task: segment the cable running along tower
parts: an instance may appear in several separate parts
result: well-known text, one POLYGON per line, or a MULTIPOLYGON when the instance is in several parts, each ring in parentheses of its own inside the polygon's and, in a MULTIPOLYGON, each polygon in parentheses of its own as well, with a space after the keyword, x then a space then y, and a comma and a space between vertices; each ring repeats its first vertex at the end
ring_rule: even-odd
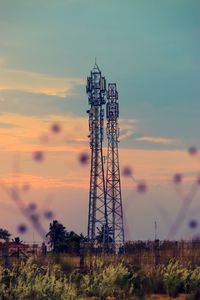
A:
POLYGON ((98 235, 102 237, 101 241, 106 248, 103 249, 110 249, 115 252, 117 252, 121 246, 124 247, 124 237, 123 218, 121 192, 120 175, 119 167, 118 146, 119 131, 118 122, 119 115, 118 94, 115 83, 108 84, 108 90, 107 90, 105 77, 102 77, 101 72, 95 61, 95 65, 91 72, 91 75, 87 79, 86 91, 88 95, 88 99, 90 108, 87 112, 89 115, 89 122, 91 157, 90 185, 88 223, 88 242, 95 242, 98 235), (104 175, 103 142, 104 124, 104 109, 103 107, 106 103, 107 131, 108 144, 107 155, 107 162, 106 179, 104 175))

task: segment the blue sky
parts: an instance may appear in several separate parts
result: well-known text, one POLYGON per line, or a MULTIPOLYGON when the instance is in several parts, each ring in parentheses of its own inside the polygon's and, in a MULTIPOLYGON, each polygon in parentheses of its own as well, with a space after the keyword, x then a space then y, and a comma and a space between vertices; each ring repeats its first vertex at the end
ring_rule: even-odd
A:
MULTIPOLYGON (((200 109, 200 86, 199 82, 200 74, 200 2, 196 0, 108 0, 57 0, 40 1, 10 0, 0 0, 0 113, 5 123, 0 122, 3 137, 12 127, 21 128, 27 123, 26 116, 31 118, 29 123, 36 124, 35 120, 47 122, 51 120, 68 117, 68 122, 72 116, 77 118, 80 122, 84 122, 82 118, 87 118, 86 111, 88 106, 85 91, 85 79, 93 66, 95 57, 108 82, 117 82, 119 94, 122 138, 120 147, 124 149, 136 149, 156 151, 186 151, 189 146, 200 147, 200 135, 199 131, 200 123, 199 113, 200 109)), ((10 138, 8 145, 24 143, 31 143, 27 136, 17 142, 10 138)), ((86 139, 87 134, 86 129, 82 139, 86 139)), ((32 144, 36 143, 31 135, 32 144)), ((192 172, 187 166, 187 172, 192 172)), ((29 173, 34 169, 30 167, 29 173)), ((3 144, 2 149, 7 148, 3 144)), ((81 139, 79 135, 76 140, 81 139)), ((143 166, 143 176, 145 171, 143 166)))

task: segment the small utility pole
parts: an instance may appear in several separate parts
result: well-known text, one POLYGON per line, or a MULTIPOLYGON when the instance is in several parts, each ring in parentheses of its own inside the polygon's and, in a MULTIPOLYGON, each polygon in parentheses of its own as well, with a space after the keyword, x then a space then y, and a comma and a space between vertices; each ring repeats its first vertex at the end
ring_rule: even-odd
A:
POLYGON ((154 224, 155 226, 155 240, 157 240, 157 224, 156 220, 154 224))

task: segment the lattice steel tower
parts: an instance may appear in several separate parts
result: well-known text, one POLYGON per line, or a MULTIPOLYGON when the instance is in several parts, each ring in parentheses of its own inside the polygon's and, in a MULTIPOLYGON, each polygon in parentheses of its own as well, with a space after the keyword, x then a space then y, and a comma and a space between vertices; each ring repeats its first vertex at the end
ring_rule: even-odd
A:
MULTIPOLYGON (((104 124, 104 111, 103 106, 106 102, 106 82, 105 77, 102 77, 101 72, 95 61, 95 65, 91 72, 90 77, 87 78, 87 82, 86 91, 88 95, 88 99, 90 107, 90 109, 86 111, 89 115, 89 122, 91 157, 90 185, 89 202, 88 225, 88 241, 94 242, 100 230, 104 230, 107 226, 107 215, 106 196, 105 189, 104 166, 102 144, 103 144, 104 124)), ((103 233, 103 241, 104 243, 107 235, 103 233)))
POLYGON ((107 209, 108 227, 112 229, 111 233, 113 244, 113 249, 116 253, 119 249, 119 248, 124 249, 124 238, 123 215, 122 205, 121 188, 120 177, 119 160, 118 149, 119 127, 118 123, 119 113, 118 94, 115 83, 108 84, 107 99, 106 111, 107 123, 107 134, 108 140, 107 161, 106 184, 106 201, 107 209))

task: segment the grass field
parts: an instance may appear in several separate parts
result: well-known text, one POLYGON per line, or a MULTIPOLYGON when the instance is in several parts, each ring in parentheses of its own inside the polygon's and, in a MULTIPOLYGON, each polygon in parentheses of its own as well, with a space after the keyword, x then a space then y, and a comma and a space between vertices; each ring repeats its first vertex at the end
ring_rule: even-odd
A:
POLYGON ((65 254, 56 255, 48 254, 46 257, 42 256, 35 256, 23 261, 23 260, 12 259, 9 269, 4 269, 1 264, 0 271, 0 299, 10 300, 14 299, 29 300, 57 299, 65 300, 98 299, 120 300, 153 299, 157 300, 164 299, 169 299, 169 297, 175 297, 180 300, 186 299, 191 300, 200 299, 200 267, 192 265, 190 261, 179 261, 172 258, 165 264, 161 264, 157 265, 149 263, 138 265, 134 263, 133 257, 129 254, 119 256, 113 255, 99 256, 89 255, 85 256, 83 272, 79 270, 80 256, 72 256, 65 254))

